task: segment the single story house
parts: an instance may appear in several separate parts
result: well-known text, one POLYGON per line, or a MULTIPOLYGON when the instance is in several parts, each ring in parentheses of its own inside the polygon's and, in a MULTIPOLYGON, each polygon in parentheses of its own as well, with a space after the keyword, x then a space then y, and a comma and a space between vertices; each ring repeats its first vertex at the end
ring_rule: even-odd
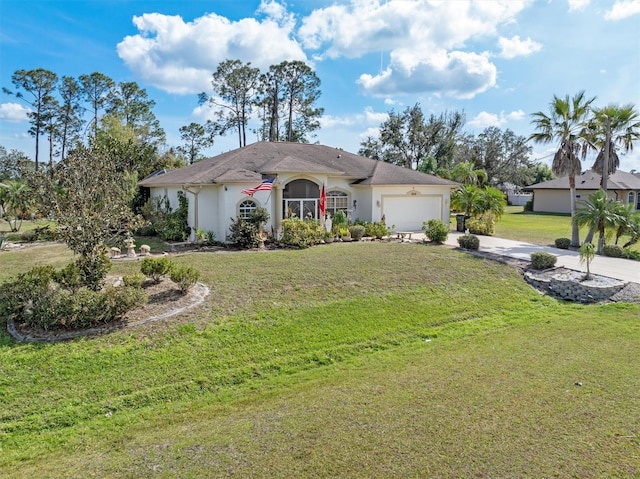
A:
MULTIPOLYGON (((524 189, 533 191, 534 195, 533 206, 533 211, 538 212, 563 213, 570 213, 569 181, 567 176, 532 185, 524 189)), ((640 174, 625 172, 619 170, 609 176, 607 184, 607 190, 608 196, 625 204, 633 204, 636 210, 640 210, 640 174)), ((579 205, 580 200, 586 200, 588 196, 596 192, 601 186, 601 175, 591 169, 576 176, 576 199, 579 205)))
POLYGON ((281 219, 291 216, 318 219, 321 190, 324 185, 326 194, 326 213, 332 216, 339 210, 346 212, 349 218, 373 222, 382 221, 397 231, 419 231, 424 221, 438 219, 449 224, 451 190, 457 187, 458 183, 398 166, 352 154, 336 148, 321 145, 283 142, 258 142, 175 170, 156 172, 138 183, 152 197, 167 197, 174 210, 178 205, 178 192, 183 191, 189 201, 189 224, 192 230, 213 231, 219 240, 226 240, 233 219, 248 216, 257 206, 266 208, 271 218, 265 229, 277 235, 281 234, 281 219))

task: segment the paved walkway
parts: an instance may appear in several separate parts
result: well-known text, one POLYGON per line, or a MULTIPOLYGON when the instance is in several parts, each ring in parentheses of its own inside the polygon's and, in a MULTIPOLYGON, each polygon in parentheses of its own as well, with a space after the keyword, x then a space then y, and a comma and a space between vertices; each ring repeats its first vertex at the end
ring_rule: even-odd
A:
MULTIPOLYGON (((580 264, 578 251, 560 249, 549 246, 538 245, 488 236, 479 236, 480 242, 480 251, 530 261, 530 255, 534 252, 548 252, 558 257, 556 267, 562 267, 578 271, 586 271, 586 264, 580 264)), ((596 255, 590 266, 591 273, 630 282, 640 283, 640 262, 631 260, 596 255)), ((445 244, 459 247, 457 239, 462 233, 451 231, 445 244)))

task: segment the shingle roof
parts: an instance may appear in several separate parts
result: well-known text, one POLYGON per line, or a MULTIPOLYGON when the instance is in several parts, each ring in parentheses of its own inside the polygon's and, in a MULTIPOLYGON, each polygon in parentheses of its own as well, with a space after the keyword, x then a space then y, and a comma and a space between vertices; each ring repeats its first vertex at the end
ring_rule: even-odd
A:
POLYGON ((281 142, 258 142, 193 164, 180 169, 168 171, 164 174, 148 177, 141 181, 138 185, 149 187, 176 185, 201 185, 260 179, 264 175, 272 175, 280 173, 309 173, 346 178, 357 184, 368 185, 440 185, 454 187, 459 184, 451 181, 398 166, 352 154, 339 149, 321 145, 281 142))
MULTIPOLYGON (((635 174, 618 170, 613 174, 609 176, 607 184, 607 189, 618 190, 640 190, 640 178, 635 174)), ((602 176, 591 169, 576 176, 576 189, 587 190, 599 190, 602 176)), ((526 190, 541 189, 560 189, 567 190, 569 187, 569 181, 567 176, 541 183, 530 185, 526 190)))

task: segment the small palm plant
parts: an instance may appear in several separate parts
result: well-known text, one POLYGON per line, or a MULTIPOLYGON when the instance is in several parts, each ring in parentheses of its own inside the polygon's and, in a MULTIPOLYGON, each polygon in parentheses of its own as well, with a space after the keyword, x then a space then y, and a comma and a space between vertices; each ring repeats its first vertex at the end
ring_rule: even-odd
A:
POLYGON ((590 267, 590 262, 594 259, 595 255, 595 248, 593 244, 586 241, 579 249, 580 263, 586 263, 587 272, 584 280, 591 280, 590 267))

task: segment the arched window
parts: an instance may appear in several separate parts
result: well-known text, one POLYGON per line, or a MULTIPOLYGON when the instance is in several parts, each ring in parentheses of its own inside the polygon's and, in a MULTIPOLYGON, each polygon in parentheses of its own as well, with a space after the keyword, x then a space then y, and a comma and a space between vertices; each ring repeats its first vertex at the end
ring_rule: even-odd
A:
POLYGON ((632 191, 628 193, 628 199, 627 203, 630 205, 635 205, 635 195, 633 191, 632 191))
POLYGON ((346 211, 348 208, 348 195, 345 193, 337 190, 333 190, 326 193, 326 212, 330 214, 332 218, 338 210, 342 210, 346 215, 346 211))
POLYGON ((257 208, 257 205, 255 201, 250 199, 242 201, 238 207, 238 217, 244 219, 248 219, 251 212, 257 208))

